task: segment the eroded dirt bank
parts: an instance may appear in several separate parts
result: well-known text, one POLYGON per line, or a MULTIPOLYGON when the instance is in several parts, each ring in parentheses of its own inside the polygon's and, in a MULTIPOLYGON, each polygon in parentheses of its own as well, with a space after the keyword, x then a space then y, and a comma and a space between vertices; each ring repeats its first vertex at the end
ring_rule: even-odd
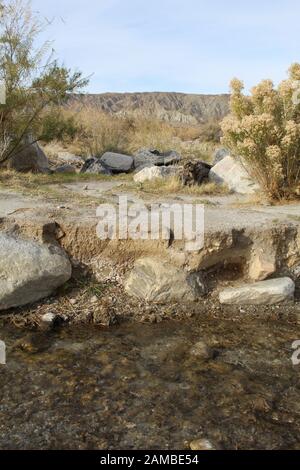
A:
MULTIPOLYGON (((204 251, 186 254, 181 243, 170 240, 145 243, 125 241, 121 243, 100 241, 97 237, 95 211, 99 200, 74 203, 73 192, 63 205, 58 200, 28 199, 10 193, 2 207, 1 231, 47 243, 58 244, 65 249, 73 264, 73 278, 51 297, 29 306, 2 312, 0 319, 0 337, 7 345, 7 364, 0 369, 0 449, 186 449, 194 439, 205 438, 221 449, 300 449, 300 367, 292 364, 293 342, 300 339, 299 268, 299 227, 300 205, 290 205, 278 208, 270 206, 236 206, 237 200, 213 198, 205 202, 207 236, 204 251), (192 303, 159 305, 132 298, 124 292, 123 283, 135 260, 154 253, 181 269, 203 271, 208 289, 207 295, 192 303), (250 268, 254 255, 259 251, 265 254, 266 248, 274 263, 277 275, 291 275, 296 282, 296 301, 276 306, 241 307, 220 305, 217 294, 220 288, 249 280, 250 268), (42 323, 44 314, 52 314, 55 320, 52 325, 42 323)), ((105 199, 116 203, 117 194, 106 194, 105 199)))

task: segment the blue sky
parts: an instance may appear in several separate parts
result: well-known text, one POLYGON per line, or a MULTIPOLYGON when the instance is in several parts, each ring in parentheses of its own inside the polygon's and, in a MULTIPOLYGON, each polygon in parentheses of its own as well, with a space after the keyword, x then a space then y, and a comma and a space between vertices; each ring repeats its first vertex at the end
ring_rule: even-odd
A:
POLYGON ((291 62, 300 61, 300 45, 299 30, 300 0, 225 0, 45 0, 32 0, 33 8, 49 19, 53 19, 52 24, 43 35, 43 39, 55 39, 54 47, 59 57, 67 66, 82 70, 85 75, 93 74, 87 91, 96 93, 111 91, 115 92, 134 91, 174 91, 194 93, 227 93, 229 80, 235 76, 244 79, 247 89, 263 78, 271 78, 276 82, 284 78, 291 62))

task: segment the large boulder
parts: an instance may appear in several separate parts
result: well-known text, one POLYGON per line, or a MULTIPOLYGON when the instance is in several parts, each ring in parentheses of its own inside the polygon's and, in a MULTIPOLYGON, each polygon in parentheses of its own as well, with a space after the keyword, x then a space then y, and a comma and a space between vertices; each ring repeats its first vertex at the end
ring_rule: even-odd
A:
POLYGON ((216 150, 213 156, 213 165, 215 165, 221 161, 226 157, 230 155, 230 151, 228 149, 224 148, 220 148, 216 150))
POLYGON ((178 172, 178 168, 170 166, 168 167, 164 166, 160 167, 154 166, 150 166, 152 167, 146 167, 136 173, 134 177, 134 181, 137 183, 142 183, 146 181, 150 181, 154 179, 163 179, 171 176, 175 176, 178 172))
POLYGON ((50 172, 48 159, 38 143, 26 145, 19 150, 15 152, 12 156, 7 162, 7 168, 20 172, 48 173, 50 172))
POLYGON ((93 174, 99 174, 108 175, 106 176, 112 175, 112 172, 105 166, 103 164, 98 158, 90 158, 85 161, 85 162, 83 166, 80 171, 80 173, 93 174))
POLYGON ((109 170, 114 173, 126 173, 130 172, 133 168, 133 157, 130 156, 117 153, 110 152, 106 152, 101 158, 100 161, 103 165, 105 167, 109 170))
POLYGON ((180 177, 184 185, 189 186, 196 185, 200 185, 208 179, 209 173, 212 167, 212 166, 205 162, 201 161, 189 161, 184 164, 180 171, 180 177))
POLYGON ((167 166, 176 164, 181 161, 181 156, 175 151, 164 152, 162 153, 157 150, 151 149, 142 149, 138 151, 134 157, 134 164, 135 168, 143 167, 148 166, 167 166))
POLYGON ((295 292, 295 283, 289 278, 279 278, 246 285, 236 288, 230 288, 226 289, 220 293, 220 301, 222 304, 233 305, 272 305, 282 303, 282 302, 292 300, 295 292))
POLYGON ((71 263, 65 254, 59 247, 50 245, 42 245, 36 242, 24 240, 4 233, 0 233, 0 310, 26 305, 51 295, 55 289, 62 285, 70 279, 72 271, 71 263))
POLYGON ((226 184, 229 188, 231 190, 237 193, 246 194, 253 194, 260 189, 258 184, 256 184, 239 161, 230 156, 227 156, 218 163, 210 170, 209 177, 210 180, 219 184, 226 184))
POLYGON ((174 301, 182 302, 193 301, 206 294, 206 288, 201 278, 200 274, 194 273, 187 273, 183 270, 180 270, 175 267, 171 266, 169 262, 164 262, 154 258, 142 258, 137 261, 132 271, 125 282, 125 289, 128 294, 144 301, 160 303, 166 303, 174 301))

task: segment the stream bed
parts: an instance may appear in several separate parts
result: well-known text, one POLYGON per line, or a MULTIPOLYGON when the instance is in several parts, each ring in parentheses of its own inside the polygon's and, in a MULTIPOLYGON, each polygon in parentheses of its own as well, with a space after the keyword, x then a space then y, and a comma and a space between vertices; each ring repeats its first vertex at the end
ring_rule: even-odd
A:
POLYGON ((6 342, 7 364, 0 367, 0 449, 171 449, 188 449, 190 441, 205 438, 221 449, 300 449, 300 367, 292 364, 292 343, 300 338, 300 325, 278 315, 273 318, 269 316, 263 319, 258 316, 230 319, 205 316, 184 321, 166 321, 159 324, 126 323, 106 329, 87 326, 62 327, 49 331, 28 331, 6 326, 0 330, 0 339, 6 342), (195 346, 202 341, 209 347, 210 356, 197 355, 195 346))

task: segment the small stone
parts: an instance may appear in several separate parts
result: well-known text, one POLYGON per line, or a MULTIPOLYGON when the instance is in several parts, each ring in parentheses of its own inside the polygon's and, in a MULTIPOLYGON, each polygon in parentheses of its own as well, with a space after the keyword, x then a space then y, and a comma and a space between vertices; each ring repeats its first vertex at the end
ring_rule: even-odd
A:
POLYGON ((205 439, 199 439, 192 441, 190 444, 190 449, 194 451, 210 451, 217 450, 217 449, 209 440, 205 439))
POLYGON ((56 317, 55 313, 49 312, 45 314, 41 317, 42 322, 51 324, 52 323, 55 321, 56 317))
POLYGON ((91 299, 91 303, 97 303, 98 301, 98 297, 97 296, 93 296, 91 299))
POLYGON ((75 305, 77 303, 77 299, 73 298, 74 299, 70 299, 69 301, 71 305, 75 305))

